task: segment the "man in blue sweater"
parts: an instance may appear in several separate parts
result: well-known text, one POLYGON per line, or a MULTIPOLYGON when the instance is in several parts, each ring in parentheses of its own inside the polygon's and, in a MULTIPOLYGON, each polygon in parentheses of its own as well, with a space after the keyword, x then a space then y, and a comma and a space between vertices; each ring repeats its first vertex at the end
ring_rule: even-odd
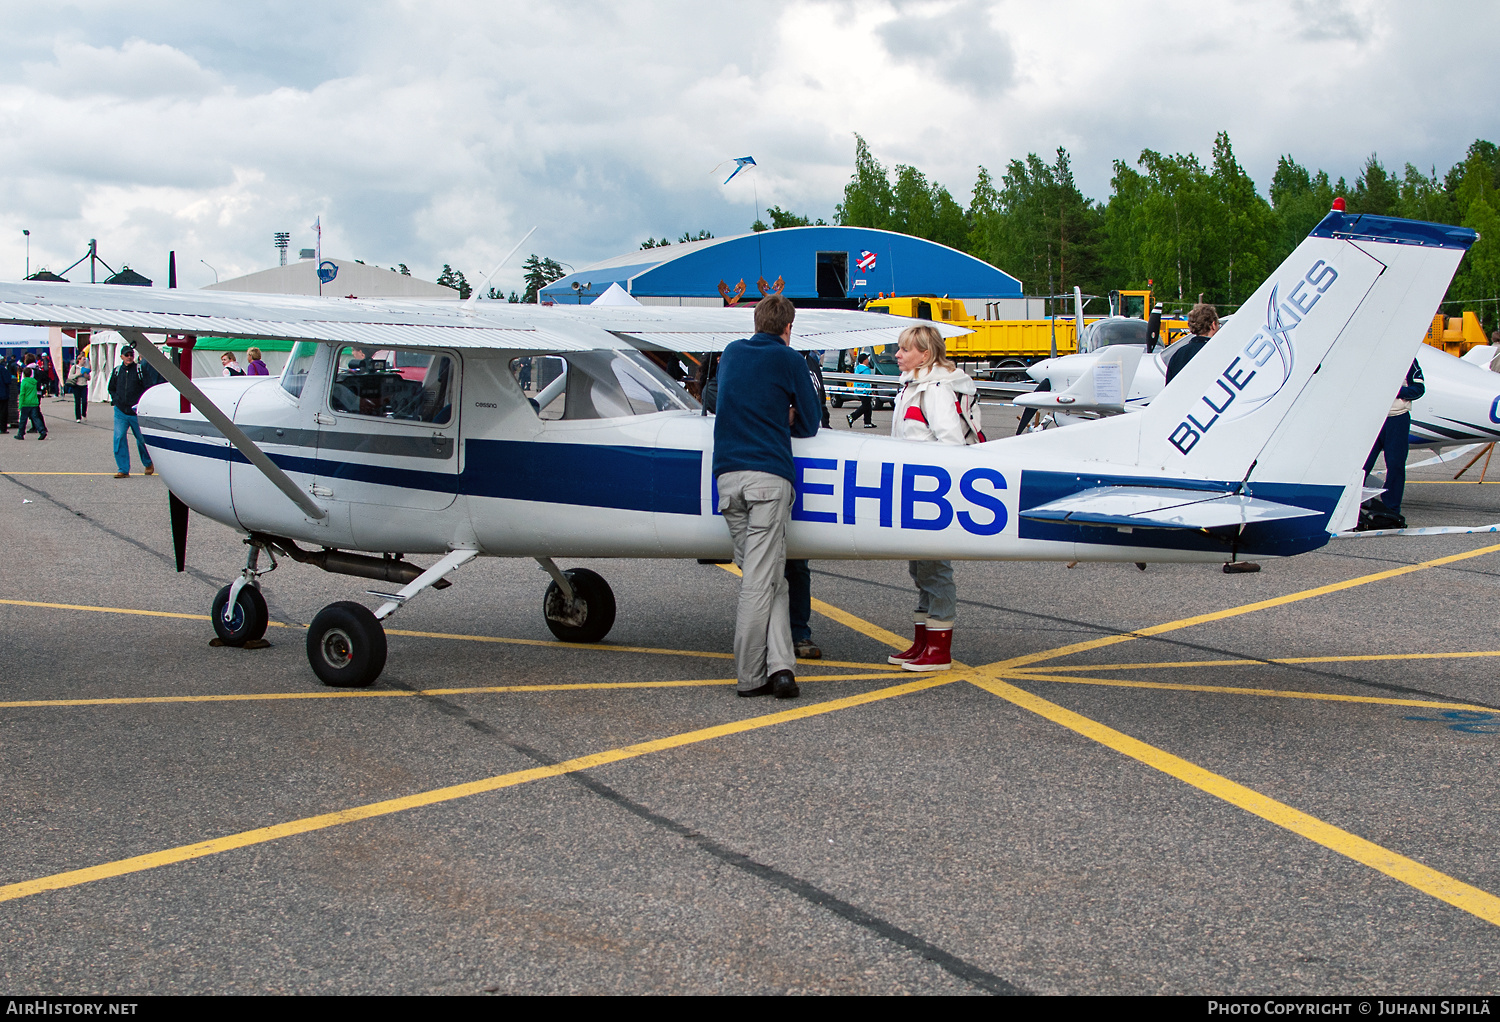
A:
POLYGON ((795 657, 789 621, 788 585, 784 577, 787 533, 796 477, 790 439, 815 436, 821 422, 820 402, 804 359, 788 346, 796 310, 790 301, 779 294, 763 298, 755 307, 755 336, 729 344, 719 362, 713 465, 718 491, 718 507, 730 528, 734 543, 734 559, 743 571, 734 642, 739 695, 795 698, 799 693, 794 677, 795 657))

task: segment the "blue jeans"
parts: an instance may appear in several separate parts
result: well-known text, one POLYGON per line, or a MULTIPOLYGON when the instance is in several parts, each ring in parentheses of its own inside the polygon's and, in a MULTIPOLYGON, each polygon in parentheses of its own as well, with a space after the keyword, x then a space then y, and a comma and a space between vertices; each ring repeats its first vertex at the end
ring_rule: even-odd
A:
POLYGON ((137 415, 127 413, 118 407, 114 409, 114 454, 118 471, 124 473, 130 472, 130 464, 127 432, 133 433, 136 440, 138 453, 143 467, 150 467, 152 463, 141 433, 137 415))
POLYGON ((43 438, 47 436, 47 428, 41 412, 39 406, 28 406, 19 408, 20 415, 18 426, 17 438, 24 438, 28 422, 32 425, 33 431, 43 438))
POLYGON ((789 560, 785 562, 784 577, 788 583, 789 595, 789 611, 791 632, 794 642, 811 641, 810 617, 811 612, 810 577, 809 561, 805 559, 789 560))
POLYGON ((1365 472, 1369 473, 1377 459, 1383 454, 1386 468, 1385 487, 1380 499, 1387 509, 1394 514, 1399 514, 1404 496, 1411 418, 1409 412, 1401 415, 1387 417, 1365 464, 1365 472))

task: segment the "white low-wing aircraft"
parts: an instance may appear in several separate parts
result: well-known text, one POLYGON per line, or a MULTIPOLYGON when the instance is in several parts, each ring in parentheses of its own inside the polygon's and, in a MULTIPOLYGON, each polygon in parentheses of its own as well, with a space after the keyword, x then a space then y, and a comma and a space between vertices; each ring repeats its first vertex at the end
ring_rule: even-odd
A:
MULTIPOLYGON (((1044 360, 1028 367, 1027 372, 1038 384, 1037 391, 1008 398, 1018 406, 1050 413, 1053 425, 1069 425, 1099 416, 1139 410, 1149 404, 1164 388, 1167 362, 1176 347, 1149 350, 1147 321, 1117 317, 1096 321, 1086 328, 1077 353, 1044 360)), ((1461 359, 1429 345, 1419 345, 1415 358, 1422 370, 1426 388, 1424 396, 1413 403, 1409 442, 1412 449, 1438 449, 1490 443, 1500 439, 1500 375, 1488 369, 1489 357, 1461 359)), ((1244 314, 1255 314, 1248 302, 1244 314)), ((1233 317, 1224 317, 1226 327, 1233 317)))
MULTIPOLYGON (((570 641, 599 641, 614 623, 614 599, 604 579, 586 569, 560 570, 558 557, 727 558, 733 551, 728 529, 716 513, 712 424, 639 350, 712 351, 751 331, 748 310, 562 307, 301 298, 29 283, 0 285, 0 322, 119 330, 172 385, 149 390, 138 410, 154 462, 171 491, 174 537, 181 565, 188 507, 247 534, 246 569, 213 601, 213 627, 231 645, 258 638, 267 626, 260 557, 287 557, 332 571, 405 584, 373 611, 350 601, 324 607, 309 627, 306 650, 315 673, 329 685, 368 686, 382 671, 387 651, 381 621, 477 555, 535 557, 552 577, 543 611, 553 634, 570 641), (299 340, 280 378, 190 381, 146 339, 148 333, 299 340), (403 560, 407 555, 437 555, 426 570, 403 560)), ((962 448, 829 431, 793 443, 799 476, 787 554, 799 558, 1163 561, 1209 562, 1300 553, 1320 547, 1355 520, 1369 443, 1474 232, 1435 224, 1330 213, 1170 387, 1143 412, 962 448)), ((803 310, 793 342, 805 350, 889 343, 901 327, 883 315, 803 310)))

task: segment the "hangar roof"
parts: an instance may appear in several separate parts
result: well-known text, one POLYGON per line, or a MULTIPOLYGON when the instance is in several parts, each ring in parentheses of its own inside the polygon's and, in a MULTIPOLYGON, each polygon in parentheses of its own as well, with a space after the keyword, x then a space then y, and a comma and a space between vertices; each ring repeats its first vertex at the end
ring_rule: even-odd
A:
POLYGON ((671 245, 625 253, 563 277, 542 289, 543 301, 588 304, 615 282, 636 297, 719 298, 721 281, 732 293, 742 279, 745 283, 745 302, 759 298, 758 280, 773 285, 779 276, 784 282, 784 294, 796 301, 843 301, 877 297, 878 293, 931 294, 973 299, 1021 298, 1022 282, 986 262, 938 243, 894 232, 844 226, 813 226, 781 229, 671 245))

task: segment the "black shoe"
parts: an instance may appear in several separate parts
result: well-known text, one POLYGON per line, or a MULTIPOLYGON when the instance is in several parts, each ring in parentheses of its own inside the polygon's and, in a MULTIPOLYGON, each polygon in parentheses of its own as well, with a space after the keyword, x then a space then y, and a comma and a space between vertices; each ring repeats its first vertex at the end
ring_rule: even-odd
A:
POLYGON ((773 685, 772 681, 768 681, 764 684, 751 690, 737 690, 737 696, 747 698, 771 695, 773 692, 773 685))
POLYGON ((845 417, 849 427, 852 428, 855 417, 853 413, 852 413, 845 417))
POLYGON ((783 670, 775 673, 767 683, 772 690, 777 699, 791 699, 799 696, 800 690, 791 671, 783 670))

